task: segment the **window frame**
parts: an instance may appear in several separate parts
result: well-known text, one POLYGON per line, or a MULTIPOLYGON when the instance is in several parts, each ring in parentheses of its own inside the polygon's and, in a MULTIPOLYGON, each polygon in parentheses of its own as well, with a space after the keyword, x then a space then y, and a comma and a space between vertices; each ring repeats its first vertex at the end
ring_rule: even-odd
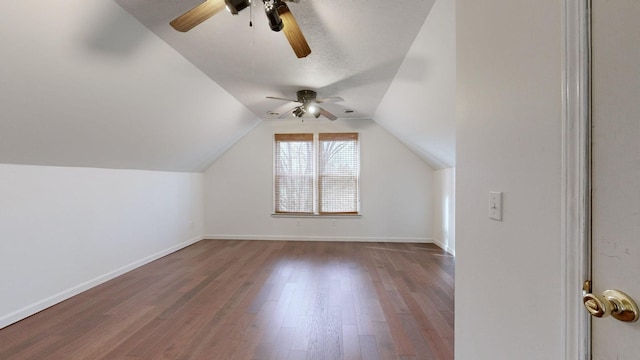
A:
POLYGON ((304 133, 274 133, 273 140, 272 158, 273 162, 272 177, 272 217, 279 217, 361 217, 361 155, 360 134, 356 132, 308 132, 304 133), (320 138, 322 133, 322 136, 332 135, 338 137, 355 139, 356 149, 356 163, 355 174, 356 180, 355 203, 356 207, 355 211, 331 212, 320 212, 320 190, 319 186, 320 170, 320 138), (312 141, 313 177, 313 193, 312 204, 313 210, 310 212, 286 212, 277 210, 277 187, 278 137, 293 138, 303 139, 310 135, 312 136, 312 141))

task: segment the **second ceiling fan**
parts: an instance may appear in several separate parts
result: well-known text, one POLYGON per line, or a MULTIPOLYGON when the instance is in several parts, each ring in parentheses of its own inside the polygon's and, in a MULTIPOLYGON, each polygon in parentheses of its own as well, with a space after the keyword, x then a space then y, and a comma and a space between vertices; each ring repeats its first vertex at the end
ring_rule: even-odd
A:
MULTIPOLYGON (((268 19, 270 28, 274 31, 278 32, 282 30, 295 53, 298 58, 302 58, 307 56, 312 52, 295 19, 289 9, 286 3, 282 0, 262 0, 264 4, 265 12, 268 19)), ((251 0, 206 0, 205 2, 193 8, 170 22, 170 25, 175 29, 182 32, 188 31, 214 15, 226 7, 231 14, 235 15, 240 11, 251 5, 251 0)))
POLYGON ((267 99, 272 99, 300 103, 301 105, 295 107, 280 116, 280 118, 286 118, 290 113, 299 118, 301 118, 306 114, 313 115, 316 119, 321 115, 332 121, 337 120, 336 116, 320 106, 321 103, 336 102, 340 102, 345 101, 340 97, 317 98, 317 94, 314 90, 297 90, 297 99, 289 99, 285 98, 268 96, 267 99))

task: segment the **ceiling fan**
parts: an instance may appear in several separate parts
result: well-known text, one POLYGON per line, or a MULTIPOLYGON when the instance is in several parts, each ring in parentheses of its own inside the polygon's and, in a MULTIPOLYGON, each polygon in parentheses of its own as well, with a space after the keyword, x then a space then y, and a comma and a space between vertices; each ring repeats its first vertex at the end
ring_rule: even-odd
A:
MULTIPOLYGON (((287 39, 298 58, 302 58, 307 56, 312 52, 296 21, 284 0, 263 0, 265 12, 271 29, 277 32, 283 30, 287 39)), ((183 32, 188 31, 214 15, 226 7, 229 12, 234 15, 251 5, 251 0, 206 0, 205 2, 193 8, 170 22, 170 25, 176 30, 183 32)))
POLYGON ((290 113, 299 118, 301 118, 306 114, 310 114, 317 118, 321 115, 333 121, 337 119, 337 117, 318 105, 327 102, 340 102, 345 101, 340 97, 317 98, 317 93, 312 90, 299 90, 297 93, 297 100, 284 98, 267 96, 269 97, 266 98, 271 99, 287 101, 301 103, 302 105, 293 108, 282 115, 278 118, 285 118, 290 113))

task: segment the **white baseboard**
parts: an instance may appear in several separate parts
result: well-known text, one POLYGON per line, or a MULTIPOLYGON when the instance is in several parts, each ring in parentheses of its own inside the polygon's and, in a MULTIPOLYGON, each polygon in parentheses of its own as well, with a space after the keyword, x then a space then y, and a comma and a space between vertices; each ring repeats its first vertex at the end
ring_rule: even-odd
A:
POLYGON ((0 329, 19 321, 36 313, 63 301, 121 275, 151 262, 195 243, 202 240, 205 237, 199 236, 189 240, 158 252, 139 260, 85 282, 46 298, 8 314, 0 317, 0 329))
POLYGON ((446 245, 445 244, 444 242, 438 239, 436 239, 432 242, 453 256, 455 256, 455 248, 450 247, 446 245))
POLYGON ((231 235, 207 234, 202 238, 213 240, 264 240, 287 241, 326 241, 349 242, 384 242, 407 243, 432 243, 434 242, 432 238, 405 237, 371 237, 349 236, 309 236, 287 235, 231 235))

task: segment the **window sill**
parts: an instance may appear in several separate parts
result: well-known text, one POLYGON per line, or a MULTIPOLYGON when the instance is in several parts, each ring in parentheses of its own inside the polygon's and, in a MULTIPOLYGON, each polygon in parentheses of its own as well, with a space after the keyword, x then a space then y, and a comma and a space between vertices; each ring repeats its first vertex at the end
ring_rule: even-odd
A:
POLYGON ((277 218, 361 218, 363 214, 304 214, 302 213, 298 214, 294 214, 272 213, 270 217, 277 218))

